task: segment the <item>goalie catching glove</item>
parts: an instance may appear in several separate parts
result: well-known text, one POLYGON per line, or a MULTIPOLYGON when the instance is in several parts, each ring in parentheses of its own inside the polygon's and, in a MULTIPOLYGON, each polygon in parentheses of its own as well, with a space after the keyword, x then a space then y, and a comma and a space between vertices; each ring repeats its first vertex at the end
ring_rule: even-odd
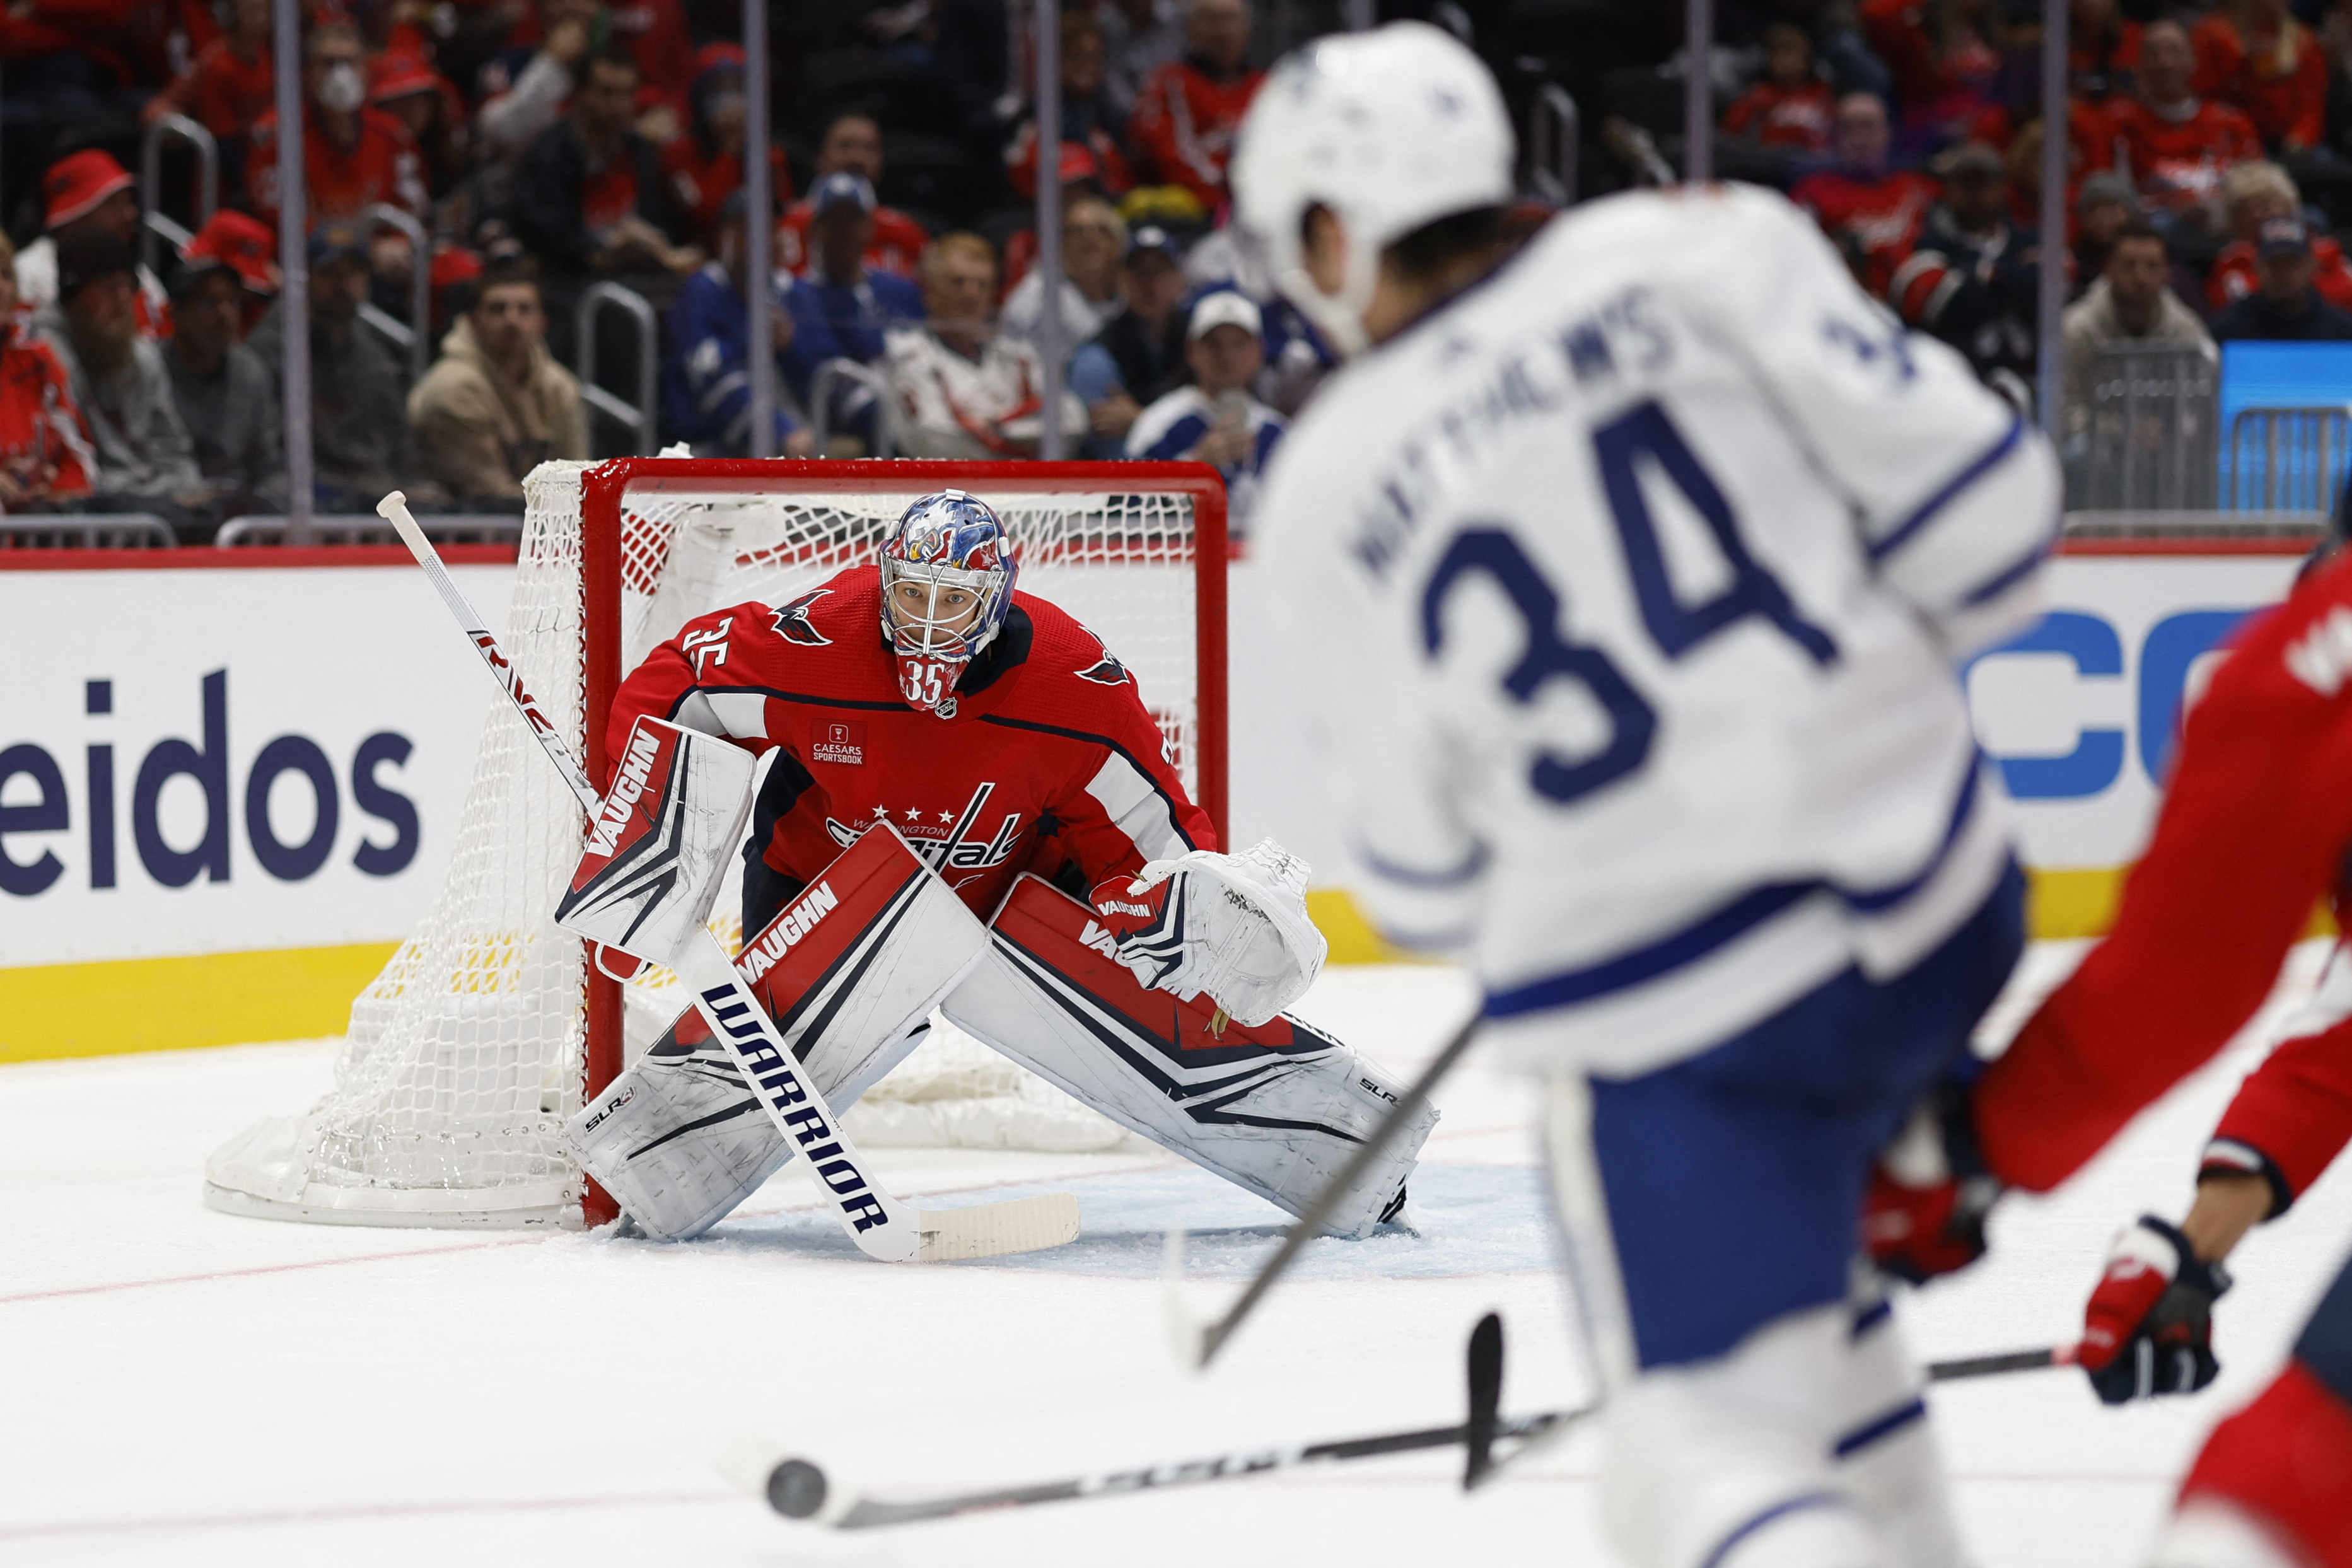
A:
POLYGON ((1092 900, 1097 915, 1117 942, 1116 956, 1142 986, 1190 1001, 1203 993, 1235 1019, 1251 1028, 1265 1025, 1307 990, 1325 961, 1328 946, 1305 909, 1308 863, 1266 838, 1238 856, 1197 850, 1177 859, 1150 862, 1133 880, 1113 877, 1096 886, 1092 900))

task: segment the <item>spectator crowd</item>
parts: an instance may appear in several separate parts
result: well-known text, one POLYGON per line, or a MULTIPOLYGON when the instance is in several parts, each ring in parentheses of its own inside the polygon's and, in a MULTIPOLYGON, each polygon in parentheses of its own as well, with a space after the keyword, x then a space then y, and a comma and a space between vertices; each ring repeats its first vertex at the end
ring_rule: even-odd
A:
MULTIPOLYGON (((1029 457, 1055 429, 1072 455, 1207 460, 1225 472, 1243 527, 1257 475, 1333 356, 1230 233, 1225 163, 1271 48, 1248 0, 1061 0, 1059 124, 1048 142, 1003 0, 853 1, 778 10, 771 154, 772 277, 750 277, 745 71, 735 0, 304 0, 300 60, 314 507, 362 513, 395 484, 428 508, 515 510, 533 464, 625 449, 641 433, 589 406, 573 369, 591 355, 614 386, 655 371, 654 436, 709 455, 749 451, 753 354, 772 356, 780 395, 766 445, 783 454, 1029 457), (1043 277, 1030 216, 1039 179, 1061 186, 1060 277, 1043 277), (620 312, 580 313, 583 295, 608 281, 643 297, 660 326, 649 350, 620 312), (1039 346, 1050 320, 1066 360, 1060 404, 1048 407, 1039 346), (748 290, 771 290, 769 341, 750 341, 748 290)), ((2090 360, 2105 343, 2147 340, 2204 349, 2230 338, 2352 340, 2352 266, 2331 232, 2352 218, 2352 0, 2071 0, 2064 236, 2045 246, 2039 224, 2041 0, 1781 0, 1736 7, 1715 58, 1719 169, 1779 185, 1814 216, 1865 287, 2028 407, 2042 331, 2063 333, 2069 426, 2083 428, 2090 360), (2064 320, 2037 319, 2044 253, 2067 269, 2064 320)), ((237 515, 287 507, 278 235, 279 127, 268 0, 20 0, 0 25, 1 235, 0 507, 158 513, 194 540, 237 515), (158 192, 128 172, 157 124, 209 139, 218 152, 220 205, 157 247, 147 214, 191 209, 194 161, 167 152, 158 192)), ((1601 115, 1588 147, 1654 146, 1601 115)), ((1530 233, 1549 213, 1526 204, 1510 232, 1530 233)))
POLYGON ((0 508, 156 514, 194 541, 236 516, 288 509, 283 334, 307 334, 313 507, 360 514, 395 485, 426 509, 519 510, 524 476, 539 461, 627 449, 643 433, 591 407, 573 368, 589 354, 630 385, 647 349, 621 313, 577 311, 592 285, 614 282, 643 298, 659 323, 653 434, 712 456, 750 450, 752 354, 772 355, 779 395, 769 447, 781 454, 1034 457, 1056 426, 1071 455, 1203 458, 1226 470, 1240 510, 1284 423, 1331 356, 1223 241, 1225 162, 1267 53, 1246 0, 1097 0, 1060 13, 1061 127, 1048 147, 992 0, 857 7, 831 37, 784 13, 769 166, 772 276, 751 277, 740 7, 693 0, 303 0, 300 60, 308 310, 289 322, 279 300, 280 141, 269 0, 26 0, 0 26, 0 101, 7 105, 0 235, 0 508), (193 206, 194 164, 168 140, 160 192, 131 174, 156 125, 217 152, 219 204, 192 232, 147 218, 193 206), (1063 188, 1062 277, 1039 276, 1031 215, 1039 177, 1063 188), (1038 344, 1055 311, 1070 392, 1049 409, 1038 344), (769 342, 749 341, 750 287, 772 290, 769 342), (887 158, 900 152, 918 167, 894 206, 887 158))
POLYGON ((1747 175, 1774 180, 1815 217, 1861 281, 1912 328, 1951 343, 1985 379, 2030 410, 2040 338, 2039 277, 2045 255, 2066 272, 2061 334, 2065 427, 2078 441, 2089 421, 2090 382, 2101 347, 2133 340, 2205 351, 2228 340, 2352 340, 2352 270, 2330 231, 2352 218, 2352 5, 2341 0, 2214 0, 2209 4, 2068 0, 2065 235, 2042 235, 2041 0, 1864 0, 1811 7, 1811 26, 1782 20, 1764 29, 1754 77, 1721 118, 1717 143, 1747 175))

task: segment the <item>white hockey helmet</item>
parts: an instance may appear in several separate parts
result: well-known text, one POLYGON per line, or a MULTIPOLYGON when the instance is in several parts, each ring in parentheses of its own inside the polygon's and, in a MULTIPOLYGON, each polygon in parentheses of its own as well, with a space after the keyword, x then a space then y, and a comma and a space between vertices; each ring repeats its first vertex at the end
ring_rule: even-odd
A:
POLYGON ((1287 56, 1276 66, 1244 120, 1231 168, 1238 221, 1266 258, 1274 281, 1343 354, 1360 351, 1368 341, 1361 321, 1373 294, 1381 252, 1392 242, 1440 218, 1511 201, 1516 142, 1499 90, 1483 63, 1453 36, 1423 22, 1399 21, 1370 32, 1328 37, 1287 56), (1324 295, 1305 272, 1302 222, 1318 204, 1329 209, 1345 227, 1346 253, 1339 294, 1324 295))

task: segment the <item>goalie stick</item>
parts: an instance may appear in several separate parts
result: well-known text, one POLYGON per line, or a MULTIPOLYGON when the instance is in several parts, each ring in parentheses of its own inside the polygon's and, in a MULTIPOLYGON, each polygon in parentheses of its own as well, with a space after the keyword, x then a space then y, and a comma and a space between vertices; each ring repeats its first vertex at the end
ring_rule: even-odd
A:
MULTIPOLYGON (((721 1473, 761 1497, 779 1515, 842 1530, 860 1530, 951 1518, 965 1514, 1235 1479, 1303 1467, 1450 1447, 1477 1440, 1477 1399, 1499 1379, 1501 1322, 1490 1312, 1472 1336, 1467 1364, 1472 1402, 1471 1423, 1308 1444, 1234 1451, 1186 1461, 1096 1472, 1045 1482, 901 1500, 874 1498, 836 1484, 815 1462, 754 1442, 740 1443, 720 1459, 721 1473), (1490 1369, 1494 1381, 1481 1383, 1490 1369)), ((1502 1419, 1488 1406, 1483 1434, 1488 1450, 1498 1439, 1519 1443, 1511 1458, 1536 1439, 1570 1429, 1597 1406, 1502 1419)))
POLYGON ((1181 1291, 1183 1233, 1170 1233, 1163 1269, 1170 1323, 1181 1360, 1202 1371, 1293 1262, 1391 1141, 1427 1103, 1434 1087, 1465 1054, 1483 1019, 1483 1013, 1474 1013, 1381 1121, 1285 1238, 1284 1243, 1227 1312, 1213 1322, 1203 1324, 1190 1312, 1181 1291))
MULTIPOLYGON (((806 1155, 820 1188, 854 1245, 884 1261, 940 1261, 1022 1253, 1074 1240, 1079 1228, 1076 1199, 1070 1194, 1054 1194, 947 1210, 910 1211, 872 1176, 867 1163, 735 969, 734 962, 707 929, 698 929, 669 960, 709 1027, 780 1133, 806 1155)), ((604 802, 459 589, 395 489, 376 508, 394 527, 592 821, 601 814, 604 802)))

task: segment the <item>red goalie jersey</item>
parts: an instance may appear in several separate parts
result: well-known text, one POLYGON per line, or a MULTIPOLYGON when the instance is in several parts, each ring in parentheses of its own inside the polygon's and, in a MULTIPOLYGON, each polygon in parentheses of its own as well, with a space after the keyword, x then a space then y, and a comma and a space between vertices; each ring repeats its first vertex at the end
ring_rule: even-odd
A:
MULTIPOLYGON (((1017 591, 1002 630, 960 680, 951 715, 917 712, 900 699, 894 660, 881 634, 878 567, 854 567, 784 606, 750 602, 693 620, 624 682, 608 719, 613 757, 641 714, 726 737, 753 751, 782 750, 761 786, 751 829, 765 865, 793 888, 809 880, 867 827, 887 819, 983 920, 1024 871, 1058 881, 1080 895, 1111 875, 1132 875, 1147 862, 1218 846, 1210 821, 1188 798, 1131 674, 1084 625, 1046 601, 1017 591)), ((759 896, 747 876, 747 911, 759 896)))

